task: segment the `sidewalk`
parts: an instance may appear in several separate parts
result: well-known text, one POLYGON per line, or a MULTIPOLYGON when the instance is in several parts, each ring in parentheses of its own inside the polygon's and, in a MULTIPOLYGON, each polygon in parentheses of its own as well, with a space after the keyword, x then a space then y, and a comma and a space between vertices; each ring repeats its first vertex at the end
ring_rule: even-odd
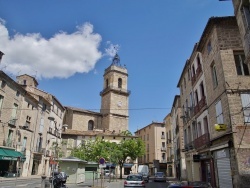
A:
POLYGON ((7 177, 9 178, 4 177, 0 177, 0 182, 7 181, 13 181, 15 179, 21 180, 32 179, 41 179, 41 175, 32 175, 28 177, 7 177))

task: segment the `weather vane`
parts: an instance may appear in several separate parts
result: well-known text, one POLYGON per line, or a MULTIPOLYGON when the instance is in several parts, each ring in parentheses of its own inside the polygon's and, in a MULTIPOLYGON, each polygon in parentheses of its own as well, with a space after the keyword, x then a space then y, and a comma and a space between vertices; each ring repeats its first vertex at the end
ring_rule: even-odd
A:
POLYGON ((114 49, 116 53, 112 61, 112 65, 120 65, 120 58, 117 53, 118 51, 118 50, 115 46, 114 49))

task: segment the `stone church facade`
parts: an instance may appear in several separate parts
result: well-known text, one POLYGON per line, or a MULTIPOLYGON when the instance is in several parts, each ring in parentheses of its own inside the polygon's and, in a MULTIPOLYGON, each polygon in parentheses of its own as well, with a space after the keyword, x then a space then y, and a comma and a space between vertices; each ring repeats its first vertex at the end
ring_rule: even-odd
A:
POLYGON ((128 111, 128 104, 130 92, 127 88, 128 79, 128 75, 126 67, 120 65, 120 59, 118 55, 115 55, 110 66, 105 70, 104 74, 104 78, 103 89, 100 93, 101 99, 101 107, 100 112, 95 112, 73 107, 65 107, 66 110, 64 118, 64 123, 68 125, 68 129, 76 130, 81 131, 92 131, 97 129, 106 130, 113 132, 118 134, 124 131, 128 130, 128 120, 129 116, 128 111))

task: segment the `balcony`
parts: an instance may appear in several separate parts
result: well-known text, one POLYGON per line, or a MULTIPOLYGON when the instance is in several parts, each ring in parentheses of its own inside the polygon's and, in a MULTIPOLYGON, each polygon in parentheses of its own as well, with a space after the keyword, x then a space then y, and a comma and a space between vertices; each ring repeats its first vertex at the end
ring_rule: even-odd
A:
POLYGON ((104 89, 100 92, 100 96, 104 95, 105 94, 110 91, 122 93, 126 95, 130 95, 131 91, 130 93, 130 90, 125 89, 112 86, 110 86, 104 89))
POLYGON ((209 133, 206 133, 196 139, 194 141, 194 145, 195 149, 202 148, 200 147, 207 146, 208 145, 210 141, 209 137, 209 133))
POLYGON ((165 135, 161 135, 161 139, 165 139, 165 135))
POLYGON ((12 119, 8 121, 8 124, 11 126, 16 126, 16 123, 17 119, 15 118, 10 118, 12 119))
POLYGON ((196 106, 194 108, 194 115, 198 113, 205 105, 206 107, 207 102, 206 104, 206 98, 207 97, 203 96, 196 106))
POLYGON ((161 151, 167 152, 166 151, 166 147, 161 147, 161 151))
POLYGON ((38 147, 36 148, 35 148, 34 152, 41 154, 44 154, 45 150, 44 148, 38 147))
POLYGON ((46 154, 45 152, 46 156, 50 156, 50 150, 46 150, 46 154))
POLYGON ((192 150, 194 148, 194 144, 193 141, 187 144, 185 144, 185 151, 192 150))
POLYGON ((162 159, 161 161, 160 159, 160 163, 167 163, 167 160, 166 159, 162 159))

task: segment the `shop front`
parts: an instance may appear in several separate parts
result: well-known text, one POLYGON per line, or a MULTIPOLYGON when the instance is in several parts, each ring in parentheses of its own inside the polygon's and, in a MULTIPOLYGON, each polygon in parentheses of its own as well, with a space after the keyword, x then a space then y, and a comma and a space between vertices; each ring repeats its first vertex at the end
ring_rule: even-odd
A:
MULTIPOLYGON (((134 164, 132 163, 125 163, 123 164, 124 170, 124 175, 128 175, 132 172, 133 172, 132 168, 134 164)), ((135 173, 135 172, 134 171, 134 173, 135 173)))
POLYGON ((20 176, 21 172, 22 174, 22 169, 23 163, 26 159, 24 155, 21 153, 17 151, 10 149, 4 148, 0 148, 0 176, 5 177, 13 177, 20 176))
POLYGON ((232 188, 233 186, 231 172, 231 166, 230 161, 229 148, 225 148, 213 152, 215 161, 214 162, 217 169, 218 179, 217 179, 219 187, 223 187, 232 188))

